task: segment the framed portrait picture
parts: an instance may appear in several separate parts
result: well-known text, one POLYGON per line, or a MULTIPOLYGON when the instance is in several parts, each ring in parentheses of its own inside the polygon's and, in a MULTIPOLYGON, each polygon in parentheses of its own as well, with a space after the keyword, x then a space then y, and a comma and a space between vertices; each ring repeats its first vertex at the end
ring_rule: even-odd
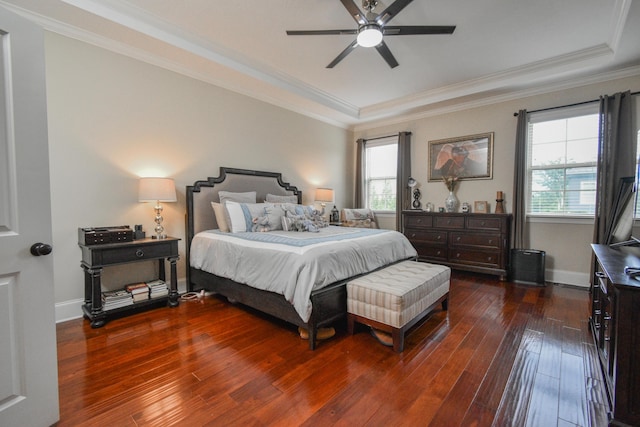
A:
POLYGON ((474 204, 474 212, 477 213, 488 213, 488 206, 486 201, 475 201, 474 204))
POLYGON ((429 158, 428 181, 440 181, 444 177, 456 177, 460 180, 479 179, 492 179, 493 146, 494 132, 486 133, 439 140, 429 141, 429 158))

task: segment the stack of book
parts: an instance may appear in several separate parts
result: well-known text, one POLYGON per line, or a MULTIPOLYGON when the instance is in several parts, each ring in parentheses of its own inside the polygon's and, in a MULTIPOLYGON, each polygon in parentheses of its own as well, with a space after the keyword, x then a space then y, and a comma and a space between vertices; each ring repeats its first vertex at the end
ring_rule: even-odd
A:
POLYGON ((130 293, 134 302, 142 301, 149 299, 149 288, 146 283, 142 282, 138 283, 135 283, 125 286, 125 290, 130 293))
POLYGON ((166 283, 162 280, 155 280, 146 283, 146 284, 150 290, 150 298, 156 298, 168 295, 169 291, 166 283))
POLYGON ((108 310, 130 305, 134 303, 130 293, 125 290, 116 290, 114 291, 107 291, 102 293, 103 310, 108 310))

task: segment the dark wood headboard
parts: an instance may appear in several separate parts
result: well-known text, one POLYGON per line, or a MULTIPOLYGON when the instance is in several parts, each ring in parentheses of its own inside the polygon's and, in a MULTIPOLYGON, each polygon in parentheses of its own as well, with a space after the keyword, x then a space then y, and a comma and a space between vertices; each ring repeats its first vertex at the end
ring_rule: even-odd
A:
POLYGON ((218 191, 224 191, 239 192, 256 191, 256 201, 261 202, 265 200, 267 194, 282 195, 297 195, 298 203, 302 203, 302 192, 295 187, 283 181, 281 173, 220 167, 219 177, 210 177, 205 180, 197 181, 192 185, 186 187, 186 204, 187 208, 186 219, 186 239, 187 271, 189 267, 189 252, 192 239, 199 232, 206 230, 218 228, 212 207, 210 202, 219 202, 218 191))

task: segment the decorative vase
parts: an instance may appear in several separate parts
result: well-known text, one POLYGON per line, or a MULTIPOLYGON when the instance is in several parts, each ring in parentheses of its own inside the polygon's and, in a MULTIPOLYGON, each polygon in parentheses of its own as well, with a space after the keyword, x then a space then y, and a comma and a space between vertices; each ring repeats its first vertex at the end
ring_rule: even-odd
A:
POLYGON ((446 212, 456 212, 458 208, 459 204, 459 202, 453 191, 450 191, 448 196, 445 200, 445 208, 446 212))

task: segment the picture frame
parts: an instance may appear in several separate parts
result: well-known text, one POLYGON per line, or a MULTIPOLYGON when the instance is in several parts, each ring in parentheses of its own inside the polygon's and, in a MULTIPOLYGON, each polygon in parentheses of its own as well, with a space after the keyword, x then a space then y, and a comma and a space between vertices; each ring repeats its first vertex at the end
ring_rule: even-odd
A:
POLYGON ((455 177, 459 180, 486 179, 492 179, 493 150, 494 132, 488 132, 479 134, 429 141, 429 153, 428 182, 440 181, 445 177, 455 177))
POLYGON ((475 201, 474 204, 474 212, 477 213, 488 213, 488 205, 486 201, 475 201))

